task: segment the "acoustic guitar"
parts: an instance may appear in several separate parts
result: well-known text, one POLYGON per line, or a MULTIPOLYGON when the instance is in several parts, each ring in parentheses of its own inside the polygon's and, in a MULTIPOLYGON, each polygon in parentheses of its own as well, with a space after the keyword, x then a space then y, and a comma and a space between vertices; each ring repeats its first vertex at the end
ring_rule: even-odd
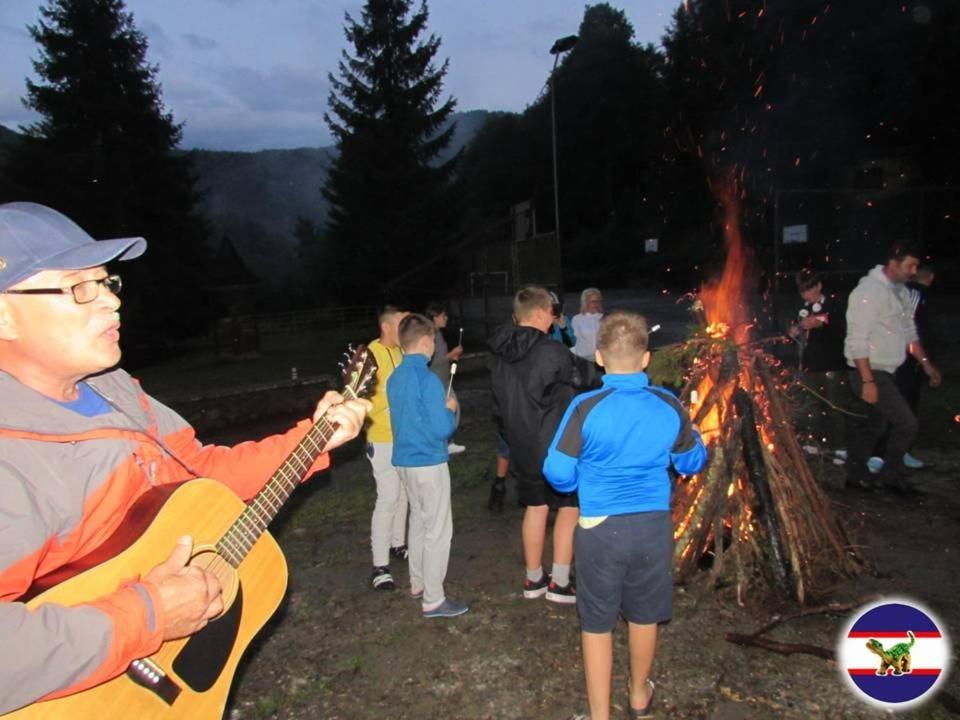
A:
MULTIPOLYGON (((307 473, 337 428, 322 418, 315 423, 254 500, 246 504, 227 487, 213 479, 196 479, 171 487, 161 487, 142 496, 131 509, 117 533, 94 554, 45 577, 31 589, 26 606, 31 609, 50 603, 68 606, 108 594, 124 582, 144 574, 166 559, 178 538, 188 534, 194 538, 194 552, 189 564, 206 568, 217 576, 223 588, 225 611, 192 636, 164 643, 154 655, 134 661, 123 675, 79 693, 47 701, 38 702, 3 716, 4 720, 102 720, 112 718, 208 720, 222 717, 235 669, 247 645, 275 611, 284 596, 287 584, 287 570, 283 553, 266 528, 307 473)), ((376 362, 371 353, 362 345, 351 353, 343 367, 344 395, 348 400, 362 396, 376 373, 376 362)))

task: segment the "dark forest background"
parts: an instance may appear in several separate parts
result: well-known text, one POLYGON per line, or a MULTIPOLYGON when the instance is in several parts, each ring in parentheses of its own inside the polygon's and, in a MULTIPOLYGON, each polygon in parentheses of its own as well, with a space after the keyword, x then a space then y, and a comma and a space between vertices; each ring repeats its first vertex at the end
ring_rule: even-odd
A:
POLYGON ((144 235, 151 252, 124 272, 132 275, 127 305, 142 326, 198 332, 227 310, 210 286, 256 286, 257 310, 369 304, 391 298, 389 277, 419 272, 435 280, 432 294, 456 294, 459 275, 450 268, 464 249, 511 240, 510 207, 530 201, 540 234, 555 229, 550 87, 555 93, 564 286, 694 286, 723 258, 715 188, 726 178, 736 178, 744 233, 768 275, 774 251, 784 272, 803 265, 860 274, 895 239, 911 237, 940 265, 956 263, 960 222, 960 128, 956 84, 960 71, 960 6, 949 0, 908 3, 879 0, 691 0, 679 6, 660 46, 638 44, 624 13, 611 3, 587 5, 575 44, 522 113, 460 112, 442 85, 448 66, 441 39, 430 34, 428 6, 408 0, 368 0, 360 16, 344 18, 345 48, 339 68, 329 68, 333 88, 325 121, 337 140, 335 147, 252 153, 188 151, 180 147, 181 127, 162 101, 156 68, 146 61, 147 42, 120 0, 49 0, 32 32, 38 80, 25 85, 24 101, 42 120, 17 132, 0 127, 0 201, 34 199, 69 214, 96 237, 144 235), (809 243, 773 250, 783 225, 806 224, 809 243), (646 238, 659 239, 658 253, 643 253, 646 238), (186 312, 198 321, 189 327, 174 321, 186 312))

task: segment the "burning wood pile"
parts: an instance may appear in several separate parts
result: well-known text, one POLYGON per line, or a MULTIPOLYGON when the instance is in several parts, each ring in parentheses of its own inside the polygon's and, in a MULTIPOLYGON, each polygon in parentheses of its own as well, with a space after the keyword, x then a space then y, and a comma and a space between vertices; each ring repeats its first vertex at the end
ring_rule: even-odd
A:
POLYGON ((798 442, 779 362, 749 340, 750 314, 745 303, 745 282, 748 266, 737 223, 737 203, 732 195, 724 199, 727 259, 719 282, 705 286, 694 304, 699 326, 687 341, 664 351, 657 364, 662 368, 672 363, 682 381, 681 400, 689 407, 711 456, 703 472, 678 483, 674 496, 675 576, 679 582, 690 580, 696 571, 709 567, 709 584, 735 582, 739 603, 749 587, 775 590, 779 596, 803 602, 839 578, 859 573, 863 565, 810 470, 798 442))

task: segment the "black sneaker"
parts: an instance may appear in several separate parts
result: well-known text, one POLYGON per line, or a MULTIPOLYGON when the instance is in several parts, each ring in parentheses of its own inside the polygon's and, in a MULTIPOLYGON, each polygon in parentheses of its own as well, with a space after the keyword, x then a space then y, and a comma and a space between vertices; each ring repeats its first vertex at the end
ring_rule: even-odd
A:
POLYGON ((409 552, 408 551, 408 547, 405 543, 404 545, 393 547, 390 548, 390 555, 394 558, 400 560, 407 560, 409 552))
POLYGON ((525 599, 535 599, 541 597, 547 593, 548 587, 551 583, 549 574, 543 573, 540 579, 537 581, 524 580, 524 586, 523 595, 525 599))
POLYGON ((503 511, 506 492, 505 482, 495 482, 491 487, 487 508, 492 512, 499 513, 503 511))
POLYGON ((395 589, 395 584, 388 566, 382 566, 378 567, 374 566, 371 577, 371 584, 374 590, 383 591, 391 591, 395 589))
POLYGON ((550 582, 547 588, 546 595, 546 600, 562 604, 576 604, 576 592, 574 584, 571 582, 565 586, 558 585, 554 582, 550 582))

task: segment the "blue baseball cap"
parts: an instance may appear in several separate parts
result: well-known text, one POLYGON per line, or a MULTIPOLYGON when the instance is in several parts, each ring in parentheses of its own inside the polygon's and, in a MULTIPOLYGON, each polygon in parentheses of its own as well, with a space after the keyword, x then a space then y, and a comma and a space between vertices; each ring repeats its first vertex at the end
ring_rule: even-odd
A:
POLYGON ((95 240, 74 222, 59 212, 39 204, 26 202, 0 204, 0 290, 5 290, 42 270, 76 270, 102 265, 115 259, 128 260, 138 257, 146 250, 146 240, 141 237, 95 240))

